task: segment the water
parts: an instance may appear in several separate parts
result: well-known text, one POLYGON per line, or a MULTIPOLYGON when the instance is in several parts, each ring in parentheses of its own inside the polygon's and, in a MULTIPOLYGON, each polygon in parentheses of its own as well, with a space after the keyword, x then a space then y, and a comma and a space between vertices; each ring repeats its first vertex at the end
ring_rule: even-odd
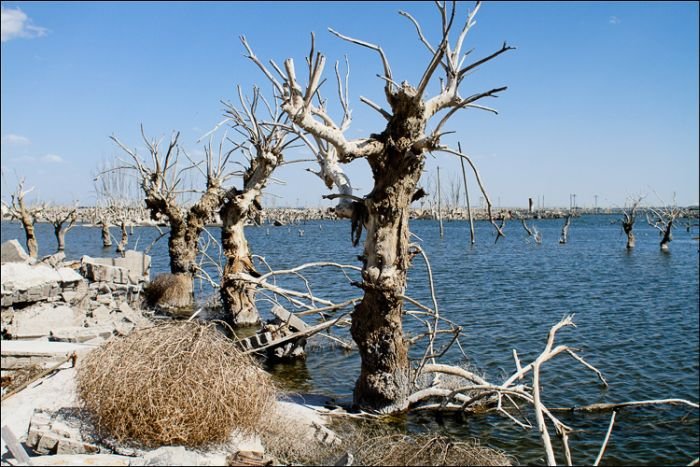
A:
MULTIPOLYGON (((462 342, 471 366, 482 370, 488 379, 500 382, 515 370, 511 349, 516 348, 522 362, 530 362, 543 349, 549 328, 567 314, 575 313, 576 328, 561 329, 557 342, 575 347, 585 359, 602 371, 611 386, 604 390, 593 373, 565 355, 543 365, 542 381, 543 401, 551 407, 634 400, 679 398, 699 400, 699 276, 697 226, 688 234, 683 220, 675 231, 670 253, 659 252, 657 231, 640 222, 636 225, 637 247, 628 253, 620 225, 613 216, 585 216, 573 219, 566 246, 558 243, 562 220, 533 221, 544 238, 541 246, 528 239, 519 222, 507 223, 506 236, 494 244, 493 230, 486 222, 476 222, 476 246, 469 247, 467 222, 445 222, 445 236, 441 240, 435 221, 411 221, 411 227, 431 260, 441 314, 464 326, 462 342)), ((680 407, 660 406, 656 408, 627 409, 619 412, 603 462, 609 464, 686 464, 698 456, 698 411, 680 407)), ((308 261, 330 261, 357 265, 362 248, 350 246, 349 223, 338 221, 315 221, 292 226, 246 228, 252 252, 262 255, 274 269, 289 268, 308 261)), ((480 437, 482 444, 501 448, 516 457, 518 463, 542 463, 544 454, 536 432, 521 430, 501 416, 462 416, 411 415, 405 422, 407 430, 439 429, 462 437, 480 437)), ((309 347, 306 362, 270 368, 291 390, 326 394, 348 400, 360 369, 357 352, 348 353, 328 345, 331 341, 321 340, 309 347)), ((570 439, 574 461, 578 464, 592 464, 607 429, 610 413, 561 415, 562 420, 577 430, 570 439)), ((361 295, 350 283, 358 274, 325 269, 310 271, 306 275, 316 295, 339 301, 361 295)), ((66 256, 76 259, 83 254, 100 257, 114 251, 102 249, 99 228, 77 226, 66 236, 66 256)), ((420 257, 414 258, 407 294, 427 304, 431 304, 425 267, 420 257)), ((153 273, 168 271, 167 242, 164 238, 153 247, 153 273)), ((159 235, 154 228, 136 227, 129 241, 143 250, 159 235)), ((56 241, 48 224, 37 225, 41 255, 53 253, 56 241)), ((2 222, 2 239, 24 238, 19 225, 2 222)), ((407 319, 404 324, 409 335, 423 331, 416 321, 407 319)), ((465 363, 456 348, 445 356, 449 363, 465 363)), ((299 279, 280 279, 279 284, 304 289, 299 279)), ((265 299, 259 303, 263 310, 271 305, 265 299)), ((204 283, 200 294, 211 293, 204 283)))

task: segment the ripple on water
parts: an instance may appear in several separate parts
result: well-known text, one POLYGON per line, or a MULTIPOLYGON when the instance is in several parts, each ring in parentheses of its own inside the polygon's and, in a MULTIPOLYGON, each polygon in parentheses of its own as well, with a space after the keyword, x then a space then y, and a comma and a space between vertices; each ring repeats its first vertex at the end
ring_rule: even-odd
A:
MULTIPOLYGON (((655 230, 643 224, 636 225, 637 248, 628 253, 619 225, 610 225, 611 216, 590 216, 573 219, 567 245, 558 244, 562 220, 541 220, 533 222, 544 237, 541 246, 528 241, 518 224, 508 224, 505 237, 495 244, 491 226, 483 222, 476 222, 477 245, 469 247, 467 222, 445 222, 445 237, 440 239, 435 221, 412 221, 411 228, 420 238, 431 261, 441 314, 464 326, 463 341, 470 363, 496 380, 514 371, 511 349, 516 348, 522 361, 530 361, 543 349, 549 328, 567 314, 575 313, 577 328, 561 330, 558 341, 580 349, 580 354, 604 373, 611 387, 601 390, 594 374, 566 356, 546 364, 542 375, 543 397, 548 403, 566 406, 592 403, 677 397, 698 401, 700 302, 699 285, 697 227, 690 234, 679 228, 674 236, 670 254, 660 254, 655 230)), ((620 411, 604 461, 608 464, 686 464, 698 455, 698 412, 676 407, 620 411)), ((347 222, 321 221, 295 227, 246 228, 252 252, 264 255, 273 268, 286 268, 310 261, 333 261, 355 265, 362 248, 350 246, 347 222), (305 237, 298 237, 297 228, 305 229, 305 237)), ((502 448, 516 457, 519 463, 545 463, 538 434, 521 430, 499 416, 462 417, 421 415, 408 417, 410 430, 436 428, 463 437, 479 437, 484 444, 502 448)), ((358 354, 326 349, 322 345, 310 350, 306 362, 271 369, 299 392, 318 392, 349 398, 360 368, 358 354)), ((570 439, 575 463, 592 464, 608 426, 609 414, 561 415, 576 431, 570 439)), ((309 271, 315 291, 337 301, 359 295, 339 271, 309 271)), ((106 255, 101 247, 99 229, 78 226, 67 235, 67 258, 106 255)), ((408 295, 431 304, 424 263, 417 256, 409 275, 408 295)), ((167 242, 162 239, 153 249, 153 272, 168 270, 167 242)), ((50 226, 38 224, 40 254, 50 254, 55 245, 50 226)), ((155 229, 136 227, 129 244, 148 245, 159 235, 155 229)), ((22 237, 18 225, 2 222, 2 239, 22 237)), ((422 331, 415 321, 405 320, 405 328, 410 334, 422 331)), ((455 350, 446 356, 451 362, 460 363, 461 354, 455 350)), ((338 332, 348 339, 347 329, 338 332)))

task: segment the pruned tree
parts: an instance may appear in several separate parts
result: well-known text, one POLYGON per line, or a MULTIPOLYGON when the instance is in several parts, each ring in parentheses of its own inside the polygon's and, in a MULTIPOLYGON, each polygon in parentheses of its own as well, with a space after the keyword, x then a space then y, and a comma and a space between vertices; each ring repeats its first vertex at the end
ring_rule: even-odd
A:
POLYGON ((57 251, 60 252, 65 250, 65 235, 74 227, 78 217, 77 208, 77 204, 75 207, 66 209, 62 208, 46 209, 44 217, 52 224, 57 242, 57 251))
POLYGON ((136 180, 118 160, 104 161, 98 165, 93 182, 97 198, 95 224, 100 226, 103 246, 107 248, 112 246, 112 238, 109 228, 112 224, 122 226, 122 240, 117 247, 117 251, 124 251, 128 237, 124 241, 124 235, 129 208, 137 203, 137 192, 136 180))
MULTIPOLYGON (((255 284, 241 279, 240 273, 255 277, 259 276, 254 267, 244 231, 246 221, 253 218, 262 208, 260 201, 264 190, 271 178, 273 171, 283 163, 283 152, 297 138, 288 138, 290 131, 286 117, 277 107, 273 109, 262 96, 258 88, 254 88, 252 100, 247 100, 238 87, 240 109, 228 102, 226 115, 235 130, 244 137, 244 141, 236 145, 235 149, 240 149, 247 160, 247 165, 240 164, 243 168, 234 174, 242 176, 241 189, 233 187, 225 191, 219 211, 222 223, 221 243, 226 262, 223 272, 220 290, 221 297, 225 312, 235 326, 257 324, 260 319, 255 303, 255 284), (269 113, 270 120, 266 123, 257 114, 262 101, 269 113)), ((219 152, 219 166, 225 165, 228 154, 222 157, 222 149, 220 145, 219 152)), ((210 145, 206 152, 211 160, 212 149, 210 145)))
POLYGON ((683 210, 675 206, 666 206, 661 208, 649 208, 646 216, 648 224, 657 229, 660 233, 661 238, 660 245, 660 249, 665 252, 669 251, 669 244, 672 240, 672 230, 674 226, 674 221, 683 215, 683 210))
POLYGON ((201 162, 193 162, 178 143, 179 133, 173 134, 165 152, 161 151, 161 141, 147 138, 141 125, 141 134, 150 155, 150 162, 143 161, 134 150, 130 149, 114 136, 110 138, 130 157, 131 161, 121 161, 122 165, 117 168, 135 171, 145 198, 145 203, 152 220, 166 220, 170 227, 168 246, 171 273, 178 277, 180 293, 175 301, 178 305, 193 301, 193 279, 197 269, 198 242, 205 225, 212 220, 219 207, 225 192, 222 185, 232 174, 226 173, 226 164, 216 164, 209 153, 204 161, 207 169, 204 173, 206 180, 204 190, 197 191, 199 198, 187 208, 182 206, 182 195, 195 191, 183 189, 183 175, 195 168, 200 169, 201 162), (181 154, 185 155, 191 163, 183 167, 181 163, 181 154))
POLYGON ((623 216, 622 223, 623 230, 627 237, 626 249, 631 249, 635 247, 636 243, 636 239, 633 231, 633 227, 636 219, 636 212, 643 198, 640 196, 631 200, 631 204, 629 207, 625 206, 622 211, 623 216))
POLYGON ((8 204, 3 201, 12 218, 20 220, 25 232, 27 249, 30 256, 34 258, 38 257, 38 243, 35 232, 34 226, 44 209, 42 205, 27 206, 25 202, 25 196, 35 189, 33 187, 25 190, 24 187, 25 178, 20 178, 16 191, 10 195, 10 203, 8 204))
POLYGON ((321 84, 326 58, 320 53, 315 53, 313 40, 308 69, 308 82, 303 86, 298 82, 294 61, 290 58, 284 61, 284 72, 274 62, 270 62, 276 76, 257 58, 244 38, 241 38, 250 58, 273 84, 282 99, 282 109, 294 123, 306 132, 333 146, 341 164, 361 158, 367 159, 375 182, 371 192, 353 204, 354 225, 366 229, 361 283, 355 284, 364 291, 363 300, 354 308, 351 333, 358 346, 362 360, 361 373, 354 390, 354 400, 357 405, 379 411, 392 411, 406 407, 409 388, 408 346, 402 332, 403 298, 408 270, 412 256, 409 250, 408 210, 424 166, 426 153, 439 151, 459 156, 469 163, 486 200, 489 215, 491 211, 491 203, 474 164, 469 156, 442 143, 443 127, 457 111, 468 108, 497 112, 478 103, 483 99, 495 96, 507 88, 501 87, 463 97, 459 93, 460 86, 471 71, 511 49, 505 44, 494 53, 466 65, 462 47, 467 34, 475 24, 474 18, 480 7, 479 3, 468 15, 455 40, 451 41, 450 34, 455 26, 456 4, 436 3, 442 26, 440 43, 435 47, 426 39, 417 20, 407 13, 401 12, 415 27, 421 42, 430 52, 431 57, 415 88, 405 81, 400 84, 393 77, 388 59, 380 46, 346 36, 330 29, 338 38, 374 51, 379 55, 383 68, 384 92, 389 110, 361 96, 361 101, 379 112, 387 122, 383 130, 368 137, 352 140, 346 138, 342 125, 336 124, 324 107, 315 104, 314 97, 321 84), (431 98, 426 93, 439 67, 444 71, 439 92, 431 98), (427 124, 444 111, 431 132, 427 124))

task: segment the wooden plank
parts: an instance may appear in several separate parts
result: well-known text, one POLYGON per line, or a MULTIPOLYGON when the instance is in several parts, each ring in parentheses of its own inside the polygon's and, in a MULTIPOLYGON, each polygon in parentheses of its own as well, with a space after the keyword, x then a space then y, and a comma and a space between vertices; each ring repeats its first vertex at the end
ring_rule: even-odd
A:
POLYGON ((290 312, 285 309, 282 306, 276 305, 271 308, 271 313, 284 322, 287 323, 292 330, 303 331, 307 329, 308 325, 302 320, 290 312))
POLYGON ((4 425, 1 429, 2 438, 3 438, 8 448, 16 460, 20 463, 28 465, 33 465, 28 455, 24 449, 18 441, 16 437, 9 427, 10 426, 4 425))

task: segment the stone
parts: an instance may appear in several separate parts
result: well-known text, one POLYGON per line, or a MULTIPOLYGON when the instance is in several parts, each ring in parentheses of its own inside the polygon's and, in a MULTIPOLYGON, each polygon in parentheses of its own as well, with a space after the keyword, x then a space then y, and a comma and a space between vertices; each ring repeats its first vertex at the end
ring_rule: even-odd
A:
MULTIPOLYGON (((0 365, 3 370, 16 370, 24 368, 31 365, 38 365, 44 368, 50 368, 61 362, 65 361, 67 356, 74 352, 82 353, 95 348, 95 345, 89 345, 76 343, 58 342, 53 342, 46 340, 3 340, 0 356, 0 365)), ((69 368, 72 364, 69 359, 61 368, 69 368)))
POLYGON ((199 457, 196 452, 188 451, 185 447, 179 446, 169 446, 156 449, 147 453, 141 458, 130 465, 149 466, 192 466, 201 465, 199 462, 199 457))
POLYGON ((72 454, 93 454, 99 452, 99 447, 84 440, 81 433, 82 420, 76 416, 72 408, 58 410, 52 414, 41 411, 35 411, 30 420, 30 427, 26 444, 37 453, 42 455, 53 454, 61 455, 72 454))
POLYGON ((31 257, 26 253, 24 249, 16 239, 12 239, 2 243, 0 246, 0 264, 11 263, 23 263, 31 261, 31 257))
POLYGON ((82 323, 82 315, 66 305, 60 305, 55 307, 51 304, 40 305, 15 311, 11 328, 12 336, 16 339, 25 339, 34 337, 49 336, 52 330, 68 326, 76 326, 82 323))
POLYGON ((110 454, 57 454, 59 455, 37 456, 31 458, 33 465, 50 466, 80 466, 84 465, 95 466, 129 466, 133 457, 110 454))
POLYGON ((83 277, 73 269, 65 267, 61 267, 57 269, 60 279, 64 287, 71 285, 75 285, 76 283, 83 280, 83 277))
POLYGON ((55 268, 63 262, 65 258, 65 253, 61 251, 56 253, 52 255, 46 256, 41 259, 41 262, 50 266, 51 267, 55 268))
POLYGON ((51 331, 50 340, 58 342, 66 342, 81 343, 91 341, 96 338, 107 339, 113 335, 114 327, 110 325, 97 325, 99 326, 83 327, 70 327, 55 329, 51 331))

